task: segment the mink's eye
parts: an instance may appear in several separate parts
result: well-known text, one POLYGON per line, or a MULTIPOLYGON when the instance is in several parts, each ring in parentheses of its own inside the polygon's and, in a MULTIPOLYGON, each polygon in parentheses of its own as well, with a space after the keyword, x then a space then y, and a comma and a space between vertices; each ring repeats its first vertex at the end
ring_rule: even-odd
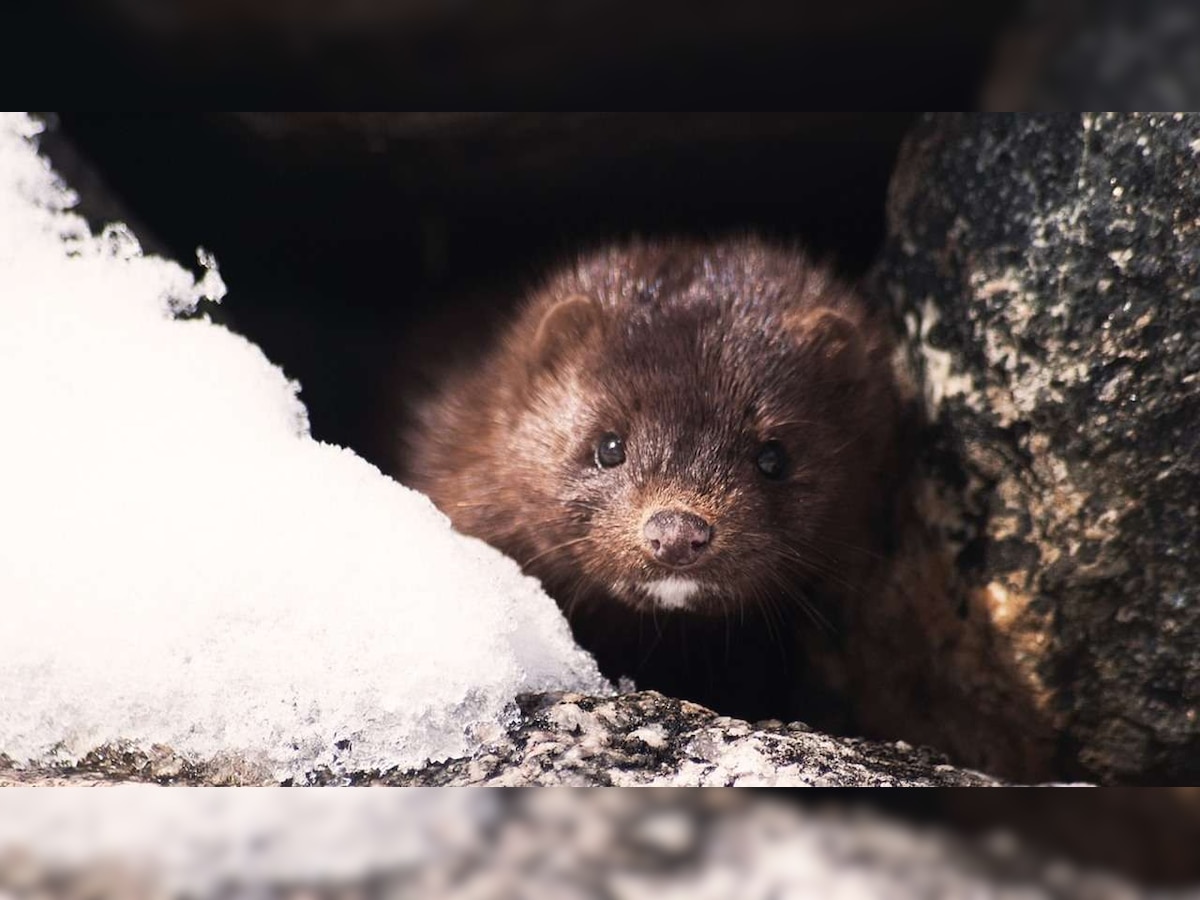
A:
POLYGON ((765 442, 760 448, 756 460, 756 465, 763 475, 774 480, 782 478, 785 472, 787 463, 787 453, 781 442, 774 440, 765 442))
POLYGON ((598 467, 603 468, 611 468, 621 465, 626 459, 623 439, 614 432, 606 432, 600 438, 595 449, 595 460, 598 467))

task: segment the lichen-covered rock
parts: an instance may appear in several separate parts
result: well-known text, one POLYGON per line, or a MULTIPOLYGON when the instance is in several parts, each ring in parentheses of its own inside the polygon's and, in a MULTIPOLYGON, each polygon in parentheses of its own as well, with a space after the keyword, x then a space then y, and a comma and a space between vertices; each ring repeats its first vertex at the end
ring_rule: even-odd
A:
POLYGON ((890 191, 888 240, 876 271, 878 288, 905 319, 929 409, 928 481, 917 494, 921 515, 942 541, 946 588, 915 591, 898 607, 951 622, 927 648, 942 660, 941 677, 958 683, 957 734, 941 743, 974 765, 985 744, 1025 776, 1067 771, 1127 782, 1200 781, 1200 118, 1192 116, 1057 115, 928 117, 907 139, 890 191))

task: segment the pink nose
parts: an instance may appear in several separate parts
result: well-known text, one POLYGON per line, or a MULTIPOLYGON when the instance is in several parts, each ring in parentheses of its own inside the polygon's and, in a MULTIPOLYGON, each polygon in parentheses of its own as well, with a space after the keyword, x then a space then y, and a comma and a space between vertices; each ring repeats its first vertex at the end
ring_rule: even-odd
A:
POLYGON ((646 522, 643 529, 646 547, 651 556, 659 563, 674 568, 683 568, 694 564, 709 546, 713 529, 707 521, 692 513, 675 510, 661 510, 654 513, 646 522))

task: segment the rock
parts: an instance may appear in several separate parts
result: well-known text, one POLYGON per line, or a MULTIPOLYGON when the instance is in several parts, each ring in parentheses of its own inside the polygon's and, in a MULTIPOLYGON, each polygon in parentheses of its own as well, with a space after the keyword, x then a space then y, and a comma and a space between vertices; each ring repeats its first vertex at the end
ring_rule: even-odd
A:
POLYGON ((1200 36, 1200 14, 1192 0, 1142 0, 1134 5, 1123 0, 1092 0, 1088 2, 1050 3, 1028 0, 998 45, 992 72, 983 90, 983 109, 1063 110, 1068 109, 1167 109, 1192 108, 1200 94, 1200 60, 1197 49, 1200 36))
MULTIPOLYGON (((683 0, 647 5, 628 0, 546 7, 535 0, 521 0, 484 8, 426 0, 401 3, 281 4, 260 0, 237 3, 171 0, 155 4, 109 0, 50 0, 27 8, 26 33, 53 35, 60 53, 74 65, 45 73, 103 72, 110 82, 134 82, 161 90, 164 96, 199 97, 214 87, 236 87, 262 97, 298 97, 331 102, 353 98, 423 98, 435 107, 468 97, 496 100, 519 96, 555 99, 641 97, 647 85, 707 88, 707 95, 731 96, 752 85, 757 97, 795 97, 797 91, 819 83, 824 97, 836 89, 889 102, 928 94, 969 104, 997 29, 1011 16, 1015 0, 980 0, 967 8, 950 0, 916 0, 902 6, 882 0, 848 0, 844 3, 795 5, 764 2, 710 5, 701 10, 683 0)), ((14 47, 13 73, 40 59, 33 47, 14 47)))
POLYGON ((922 727, 893 730, 941 745, 972 766, 989 757, 1009 776, 1085 775, 1111 782, 1194 782, 1200 779, 1200 311, 1200 118, 1189 116, 1062 115, 925 117, 907 139, 891 186, 888 239, 875 273, 875 285, 905 320, 930 419, 917 506, 934 549, 907 565, 924 573, 888 599, 886 618, 938 623, 917 641, 932 695, 907 702, 910 712, 940 702, 922 727), (958 717, 952 729, 933 720, 958 717))
MULTIPOLYGON (((290 808, 305 814, 286 821, 273 810, 291 796, 267 805, 251 797, 262 792, 225 792, 221 817, 186 792, 160 792, 157 805, 129 804, 129 793, 88 792, 87 821, 119 831, 117 840, 89 841, 50 838, 9 847, 0 840, 0 896, 100 900, 367 900, 374 897, 490 897, 621 898, 940 897, 1118 900, 1162 895, 1097 867, 1082 866, 1007 832, 966 836, 942 825, 904 821, 825 794, 808 804, 794 792, 689 791, 321 792, 290 808)), ((26 823, 47 820, 26 795, 26 823)))
POLYGON ((832 786, 980 786, 1000 783, 981 774, 948 766, 936 752, 897 745, 833 737, 812 731, 799 722, 787 725, 774 721, 753 724, 720 716, 703 707, 649 691, 602 699, 571 694, 522 697, 523 715, 517 725, 471 758, 433 764, 414 772, 394 772, 368 778, 367 782, 400 785, 517 785, 832 786))
MULTIPOLYGON (((900 745, 833 737, 812 731, 801 723, 762 722, 754 724, 718 715, 703 707, 648 691, 603 698, 571 694, 526 695, 520 698, 521 712, 511 728, 482 735, 483 747, 470 757, 429 764, 414 771, 311 773, 307 784, 468 785, 517 786, 521 785, 834 786, 986 786, 1000 783, 988 776, 950 766, 937 752, 900 745)), ((180 760, 165 748, 155 747, 148 752, 123 746, 98 748, 75 766, 24 767, 0 757, 0 786, 18 784, 93 784, 138 781, 165 784, 270 784, 270 776, 252 760, 225 758, 209 761, 180 760)), ((668 841, 662 834, 645 839, 668 841)))

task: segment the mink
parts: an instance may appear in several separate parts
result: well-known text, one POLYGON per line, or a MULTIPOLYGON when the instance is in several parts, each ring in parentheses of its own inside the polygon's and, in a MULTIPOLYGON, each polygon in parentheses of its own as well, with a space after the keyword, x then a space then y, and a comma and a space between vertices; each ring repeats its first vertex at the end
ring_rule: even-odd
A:
POLYGON ((560 604, 580 644, 595 654, 604 673, 748 718, 813 716, 823 694, 809 685, 797 629, 837 644, 840 606, 888 552, 891 501, 900 467, 903 402, 893 364, 895 345, 887 315, 799 250, 744 236, 736 239, 637 241, 605 247, 549 273, 476 357, 444 374, 435 389, 417 401, 398 452, 400 479, 427 494, 461 532, 481 538, 515 558, 560 604))

